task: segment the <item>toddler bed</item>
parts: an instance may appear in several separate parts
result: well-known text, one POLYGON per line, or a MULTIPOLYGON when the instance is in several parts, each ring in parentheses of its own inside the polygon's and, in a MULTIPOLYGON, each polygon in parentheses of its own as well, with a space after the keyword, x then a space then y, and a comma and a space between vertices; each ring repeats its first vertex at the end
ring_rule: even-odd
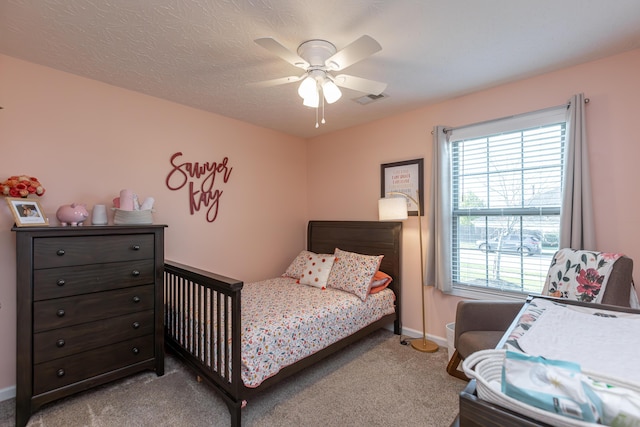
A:
MULTIPOLYGON (((241 425, 241 410, 249 397, 378 329, 394 323, 394 333, 400 334, 400 293, 401 287, 400 266, 401 222, 347 221, 310 221, 307 233, 307 250, 312 253, 333 255, 337 247, 343 260, 351 256, 358 262, 368 263, 376 256, 383 255, 378 269, 392 277, 387 288, 370 294, 357 287, 352 290, 350 283, 324 289, 297 283, 308 252, 303 251, 285 272, 286 276, 253 283, 244 284, 239 281, 169 261, 165 262, 165 341, 168 347, 193 369, 201 378, 218 391, 228 406, 233 427, 241 425)), ((360 266, 355 263, 347 266, 338 259, 335 265, 341 264, 344 278, 360 266)), ((337 283, 336 276, 332 276, 333 284, 337 283)))

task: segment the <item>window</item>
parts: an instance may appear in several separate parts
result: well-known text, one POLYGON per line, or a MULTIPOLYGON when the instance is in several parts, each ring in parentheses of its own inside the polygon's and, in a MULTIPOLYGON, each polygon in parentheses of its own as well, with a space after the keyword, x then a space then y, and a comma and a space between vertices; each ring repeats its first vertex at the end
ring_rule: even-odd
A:
POLYGON ((518 116, 498 121, 451 130, 450 134, 452 183, 451 211, 452 241, 452 276, 455 292, 485 292, 518 295, 542 292, 552 256, 558 248, 560 211, 562 198, 562 179, 565 127, 565 108, 560 107, 549 110, 518 116))

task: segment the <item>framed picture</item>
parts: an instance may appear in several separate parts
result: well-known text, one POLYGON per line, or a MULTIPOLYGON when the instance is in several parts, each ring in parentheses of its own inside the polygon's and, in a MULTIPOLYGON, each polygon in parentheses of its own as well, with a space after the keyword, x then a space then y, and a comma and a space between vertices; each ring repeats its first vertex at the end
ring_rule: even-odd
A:
MULTIPOLYGON (((424 158, 392 163, 381 164, 381 197, 403 197, 398 195, 393 195, 387 196, 389 192, 396 192, 403 193, 419 202, 420 213, 424 216, 424 190, 423 186, 424 180, 424 172, 423 170, 424 158)), ((408 199, 408 214, 414 216, 418 216, 418 206, 412 201, 408 199)))
POLYGON ((29 226, 39 226, 48 225, 48 220, 38 202, 32 199, 24 198, 11 198, 7 197, 6 200, 14 217, 16 226, 20 227, 29 226))

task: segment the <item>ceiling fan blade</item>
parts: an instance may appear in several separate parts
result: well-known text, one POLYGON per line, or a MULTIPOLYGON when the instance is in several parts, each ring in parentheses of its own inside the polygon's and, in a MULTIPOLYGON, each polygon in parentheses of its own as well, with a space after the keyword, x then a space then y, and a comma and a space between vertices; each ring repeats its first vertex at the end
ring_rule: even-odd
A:
POLYGON ((332 70, 338 71, 348 67, 353 64, 374 54, 382 49, 381 45, 371 37, 367 35, 364 35, 333 55, 325 61, 325 65, 332 70))
POLYGON ((257 44, 276 55, 293 65, 306 70, 309 65, 306 61, 271 37, 264 38, 260 38, 253 41, 257 44))
POLYGON ((304 74, 300 76, 291 76, 263 81, 246 83, 246 85, 250 87, 270 87, 299 81, 307 75, 304 74))
POLYGON ((386 89, 387 85, 386 83, 379 82, 362 78, 343 74, 341 74, 334 77, 334 83, 339 86, 369 94, 378 95, 382 93, 386 89))

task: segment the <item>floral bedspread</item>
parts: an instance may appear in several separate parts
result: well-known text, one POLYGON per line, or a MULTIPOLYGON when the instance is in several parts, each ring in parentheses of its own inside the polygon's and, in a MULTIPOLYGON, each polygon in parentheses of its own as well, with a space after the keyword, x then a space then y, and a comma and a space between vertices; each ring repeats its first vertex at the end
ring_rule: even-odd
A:
POLYGON ((386 315, 394 312, 394 293, 388 289, 378 293, 369 295, 364 303, 358 296, 339 290, 330 288, 323 290, 309 286, 297 284, 294 278, 276 278, 258 282, 244 284, 242 292, 242 320, 243 324, 242 345, 242 379, 246 387, 257 387, 262 381, 278 372, 284 367, 320 350, 386 315))

